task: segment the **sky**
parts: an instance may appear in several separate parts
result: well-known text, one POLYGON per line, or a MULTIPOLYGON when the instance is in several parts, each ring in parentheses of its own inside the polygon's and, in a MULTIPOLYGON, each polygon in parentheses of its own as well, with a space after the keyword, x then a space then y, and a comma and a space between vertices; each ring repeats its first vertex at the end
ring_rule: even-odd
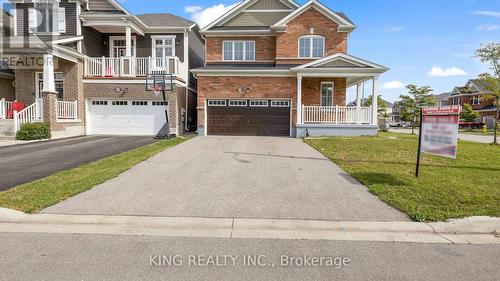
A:
MULTIPOLYGON (((321 2, 333 10, 344 12, 357 26, 356 30, 350 34, 348 44, 348 53, 385 66, 391 69, 379 78, 379 91, 383 98, 389 101, 396 101, 401 94, 406 92, 404 86, 410 84, 431 86, 436 93, 450 92, 455 86, 464 86, 467 80, 487 71, 488 67, 473 57, 474 51, 484 42, 500 42, 500 0, 322 0, 321 2)), ((119 0, 128 10, 135 14, 168 12, 194 21, 203 26, 222 14, 239 1, 233 0, 119 0)), ((365 93, 371 92, 371 83, 366 82, 365 93)), ((352 100, 354 90, 350 88, 348 100, 352 100)), ((301 5, 307 0, 297 0, 301 5)))

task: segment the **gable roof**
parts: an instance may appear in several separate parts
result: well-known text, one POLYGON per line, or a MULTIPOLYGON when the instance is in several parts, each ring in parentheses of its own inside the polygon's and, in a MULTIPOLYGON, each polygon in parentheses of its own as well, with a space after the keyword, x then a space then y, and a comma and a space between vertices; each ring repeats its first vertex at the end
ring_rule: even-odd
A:
MULTIPOLYGON (((223 15, 215 20, 207 26, 203 28, 203 31, 207 31, 228 21, 232 19, 238 15, 244 10, 251 7, 253 11, 257 12, 262 9, 256 7, 255 5, 259 3, 266 0, 244 0, 239 3, 234 7, 223 15)), ((289 7, 291 11, 301 7, 298 3, 293 0, 275 0, 281 2, 285 6, 289 7)), ((281 9, 277 10, 282 10, 286 11, 287 10, 281 9)))
POLYGON ((305 4, 291 13, 287 16, 272 26, 273 29, 280 30, 285 30, 288 23, 309 9, 313 8, 317 10, 330 19, 338 24, 338 31, 343 32, 350 32, 354 30, 355 26, 352 21, 348 19, 346 15, 341 13, 337 13, 333 11, 318 1, 316 0, 311 0, 305 4))
POLYGON ((195 23, 186 19, 177 16, 169 13, 152 13, 150 14, 142 14, 137 16, 144 24, 150 27, 192 27, 195 23))
POLYGON ((310 68, 355 68, 370 69, 379 70, 383 72, 387 71, 388 69, 387 67, 365 60, 354 56, 342 53, 338 53, 324 58, 313 61, 312 62, 295 67, 294 70, 298 70, 310 68))
POLYGON ((128 15, 132 14, 117 1, 115 0, 88 0, 88 6, 89 10, 102 11, 111 11, 114 9, 113 8, 124 13, 128 15))

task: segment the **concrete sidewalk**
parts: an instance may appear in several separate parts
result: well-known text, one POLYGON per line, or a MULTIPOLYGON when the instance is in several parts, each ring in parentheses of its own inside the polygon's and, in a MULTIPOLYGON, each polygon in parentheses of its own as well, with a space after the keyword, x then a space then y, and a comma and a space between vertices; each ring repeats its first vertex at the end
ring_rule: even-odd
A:
MULTIPOLYGON (((462 133, 458 133, 458 139, 461 140, 475 142, 490 144, 493 143, 493 136, 491 135, 478 135, 462 133)), ((391 128, 390 127, 389 132, 398 133, 411 134, 411 129, 403 128, 391 128)), ((417 127, 415 130, 417 136, 419 132, 417 127)))
POLYGON ((479 217, 443 222, 430 223, 408 222, 359 222, 337 221, 260 219, 165 217, 102 216, 80 215, 53 215, 47 214, 29 215, 19 212, 6 209, 0 209, 0 233, 41 233, 64 234, 88 234, 175 237, 191 237, 241 239, 268 239, 366 241, 405 242, 459 244, 500 244, 500 237, 497 233, 500 229, 500 218, 479 217))

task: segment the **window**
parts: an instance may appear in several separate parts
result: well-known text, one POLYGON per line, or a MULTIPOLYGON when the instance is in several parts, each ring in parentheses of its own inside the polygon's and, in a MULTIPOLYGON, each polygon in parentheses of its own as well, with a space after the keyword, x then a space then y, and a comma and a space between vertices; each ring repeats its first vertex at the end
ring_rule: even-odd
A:
MULTIPOLYGON (((64 98, 64 77, 63 73, 57 72, 55 72, 54 75, 55 90, 57 93, 57 99, 59 100, 63 100, 64 98)), ((38 72, 37 74, 38 86, 38 90, 40 93, 43 89, 43 73, 38 72)))
POLYGON ((320 58, 324 56, 324 49, 325 41, 324 37, 320 36, 303 36, 299 38, 299 58, 320 58))
POLYGON ((28 18, 29 32, 32 33, 34 32, 39 33, 52 33, 57 34, 66 32, 66 16, 64 7, 59 7, 59 0, 40 0, 34 2, 34 7, 28 10, 28 18))
POLYGON ((251 100, 250 102, 250 106, 255 107, 267 107, 268 105, 268 101, 266 100, 251 100))
POLYGON ((147 106, 148 104, 148 102, 146 101, 132 101, 132 105, 135 106, 147 106))
POLYGON ((274 107, 289 107, 289 101, 283 100, 274 100, 272 101, 271 102, 271 106, 274 107))
POLYGON ((92 105, 104 106, 109 104, 108 103, 107 101, 106 101, 92 101, 92 105))
POLYGON ((117 106, 124 106, 128 105, 128 102, 126 101, 112 101, 112 105, 117 106))
POLYGON ((152 51, 153 57, 157 58, 161 58, 175 56, 175 36, 152 36, 152 46, 153 50, 152 51))
POLYGON ((333 83, 329 82, 325 82, 321 83, 321 95, 320 106, 332 106, 333 104, 333 83))
POLYGON ((209 106, 226 106, 226 100, 209 100, 208 103, 209 106))
POLYGON ((255 61, 255 41, 223 41, 223 61, 255 61))
POLYGON ((230 100, 229 102, 229 106, 239 106, 244 107, 242 106, 247 106, 247 101, 245 100, 230 100))
POLYGON ((154 106, 165 106, 168 104, 164 101, 153 101, 152 104, 154 106))
MULTIPOLYGON (((110 52, 111 56, 116 58, 121 57, 125 57, 126 55, 126 38, 123 36, 110 36, 110 52)), ((131 41, 131 52, 132 56, 136 56, 136 38, 132 36, 131 41)))
POLYGON ((471 99, 471 105, 477 105, 481 104, 481 98, 478 94, 477 96, 473 96, 471 99))

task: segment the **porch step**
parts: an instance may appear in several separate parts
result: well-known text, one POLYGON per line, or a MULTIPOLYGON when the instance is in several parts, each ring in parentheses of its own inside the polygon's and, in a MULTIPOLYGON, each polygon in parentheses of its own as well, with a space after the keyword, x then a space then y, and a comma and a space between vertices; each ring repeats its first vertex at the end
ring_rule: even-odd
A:
POLYGON ((14 122, 13 120, 5 119, 0 119, 0 137, 6 136, 7 137, 14 136, 14 122))

